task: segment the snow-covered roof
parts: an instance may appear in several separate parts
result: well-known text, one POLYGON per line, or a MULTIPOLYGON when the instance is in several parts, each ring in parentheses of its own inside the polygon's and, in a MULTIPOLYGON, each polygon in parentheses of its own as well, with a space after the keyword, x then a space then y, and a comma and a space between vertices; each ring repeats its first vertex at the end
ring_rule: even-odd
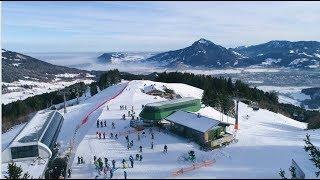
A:
POLYGON ((144 92, 144 93, 148 93, 153 91, 156 90, 163 92, 166 92, 164 91, 165 87, 163 86, 161 86, 157 84, 152 84, 148 86, 146 86, 143 88, 144 92))
POLYGON ((200 115, 200 117, 199 118, 197 114, 190 112, 188 112, 180 110, 176 112, 165 118, 166 120, 191 128, 204 133, 205 132, 210 129, 221 124, 228 124, 223 122, 214 119, 200 115))
POLYGON ((191 97, 184 97, 186 98, 182 98, 170 100, 161 101, 153 103, 149 103, 145 105, 147 106, 158 107, 158 106, 169 105, 177 103, 186 102, 186 101, 195 100, 195 98, 191 97))
POLYGON ((39 141, 46 129, 48 124, 56 111, 47 111, 43 110, 36 113, 36 114, 28 123, 22 130, 15 138, 10 146, 14 146, 19 144, 22 143, 34 142, 39 141))

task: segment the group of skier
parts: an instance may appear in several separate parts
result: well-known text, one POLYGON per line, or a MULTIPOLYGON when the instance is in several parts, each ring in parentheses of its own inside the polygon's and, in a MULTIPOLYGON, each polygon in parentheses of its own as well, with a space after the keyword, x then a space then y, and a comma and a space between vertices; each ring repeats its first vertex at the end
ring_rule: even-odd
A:
POLYGON ((77 160, 78 158, 78 164, 84 164, 83 157, 81 156, 80 158, 78 155, 77 160))
POLYGON ((98 129, 100 125, 101 129, 102 127, 106 127, 107 126, 106 121, 101 121, 97 120, 97 125, 96 125, 98 129))

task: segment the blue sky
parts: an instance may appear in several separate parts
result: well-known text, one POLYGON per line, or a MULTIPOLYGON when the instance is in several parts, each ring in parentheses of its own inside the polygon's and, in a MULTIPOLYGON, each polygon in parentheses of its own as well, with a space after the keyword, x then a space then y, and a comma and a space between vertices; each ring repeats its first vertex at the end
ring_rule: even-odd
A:
POLYGON ((272 40, 289 40, 293 41, 304 40, 313 40, 320 41, 320 2, 128 2, 18 2, 2 2, 2 32, 2 48, 22 52, 71 52, 124 51, 163 51, 184 48, 200 38, 205 38, 223 46, 228 47, 263 43, 272 40))

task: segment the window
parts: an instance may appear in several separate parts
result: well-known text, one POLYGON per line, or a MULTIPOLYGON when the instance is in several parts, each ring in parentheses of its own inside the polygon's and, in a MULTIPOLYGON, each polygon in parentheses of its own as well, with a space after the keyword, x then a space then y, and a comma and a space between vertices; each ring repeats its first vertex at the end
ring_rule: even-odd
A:
POLYGON ((11 151, 12 159, 26 158, 29 157, 37 157, 39 154, 38 150, 38 146, 36 145, 32 145, 28 146, 14 147, 11 147, 11 151))

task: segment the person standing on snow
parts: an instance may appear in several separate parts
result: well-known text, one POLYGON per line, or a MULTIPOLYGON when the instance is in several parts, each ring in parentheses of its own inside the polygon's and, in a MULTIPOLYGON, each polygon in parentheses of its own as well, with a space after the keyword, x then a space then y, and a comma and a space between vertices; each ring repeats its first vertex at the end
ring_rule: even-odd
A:
POLYGON ((124 171, 124 179, 127 179, 127 173, 128 172, 124 171))
POLYGON ((106 121, 104 121, 104 127, 108 126, 106 125, 106 121))
POLYGON ((133 140, 131 140, 130 145, 132 148, 133 146, 133 140))
POLYGON ((152 141, 151 144, 151 149, 153 149, 154 145, 152 141))
POLYGON ((100 127, 103 127, 103 123, 104 122, 100 121, 100 127))
POLYGON ((114 169, 115 167, 115 162, 116 164, 115 160, 112 160, 112 165, 114 169))
POLYGON ((154 139, 154 133, 152 131, 151 135, 151 139, 154 139))
POLYGON ((115 135, 115 139, 118 139, 118 135, 116 133, 115 135))
POLYGON ((104 158, 105 165, 107 166, 108 160, 108 158, 104 158))
POLYGON ((143 158, 141 153, 140 155, 140 157, 139 161, 142 161, 143 158))
POLYGON ((136 160, 139 160, 139 154, 136 154, 136 160))
POLYGON ((129 158, 131 164, 131 168, 133 168, 134 160, 131 154, 129 158))
POLYGON ((105 139, 105 131, 103 134, 103 139, 105 139))
POLYGON ((140 144, 139 148, 139 152, 142 152, 142 146, 140 144))
POLYGON ((99 128, 99 120, 97 120, 97 128, 99 128))
POLYGON ((116 123, 112 122, 112 129, 115 129, 115 124, 116 123))
POLYGON ((164 153, 167 153, 167 150, 168 148, 166 144, 164 147, 164 153))
POLYGON ((93 159, 94 157, 94 161, 96 161, 96 156, 94 155, 93 159))

